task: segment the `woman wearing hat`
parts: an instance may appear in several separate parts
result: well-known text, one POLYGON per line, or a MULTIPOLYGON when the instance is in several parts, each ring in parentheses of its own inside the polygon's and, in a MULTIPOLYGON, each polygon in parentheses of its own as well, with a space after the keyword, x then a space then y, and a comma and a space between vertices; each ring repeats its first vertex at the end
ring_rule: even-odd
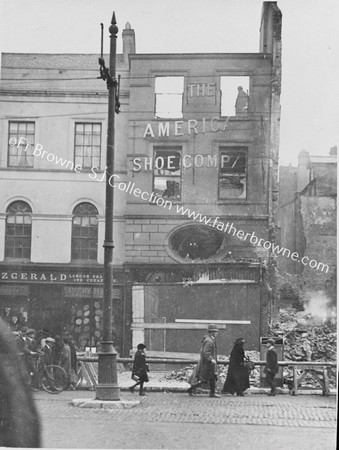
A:
POLYGON ((143 387, 144 383, 149 381, 148 374, 147 375, 148 370, 148 366, 146 362, 146 354, 144 350, 147 346, 141 343, 137 347, 137 352, 135 353, 132 371, 132 379, 137 382, 132 386, 128 389, 132 392, 134 392, 134 388, 139 385, 139 396, 146 396, 143 392, 143 387))
POLYGON ((233 395, 235 393, 239 396, 244 396, 244 391, 250 387, 249 380, 249 374, 247 369, 244 365, 245 356, 244 347, 245 340, 242 338, 238 338, 235 342, 232 350, 230 356, 227 377, 223 388, 222 393, 229 393, 233 395))

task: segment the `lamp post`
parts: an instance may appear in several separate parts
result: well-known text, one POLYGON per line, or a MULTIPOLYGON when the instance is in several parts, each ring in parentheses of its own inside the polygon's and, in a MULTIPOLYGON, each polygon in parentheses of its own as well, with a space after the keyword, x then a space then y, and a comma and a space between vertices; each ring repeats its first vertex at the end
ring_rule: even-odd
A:
POLYGON ((107 142, 106 185, 105 218, 104 263, 104 296, 103 319, 103 331, 100 352, 98 352, 98 385, 96 389, 96 400, 120 400, 120 392, 117 380, 117 354, 114 350, 112 336, 112 313, 113 291, 113 216, 114 194, 113 187, 109 184, 114 171, 114 159, 115 117, 115 113, 119 111, 119 101, 117 95, 118 84, 115 78, 116 66, 116 43, 118 28, 116 24, 115 13, 113 12, 110 29, 110 52, 109 71, 105 66, 105 62, 103 58, 103 47, 101 44, 101 57, 99 59, 101 78, 106 81, 108 90, 108 119, 107 142))

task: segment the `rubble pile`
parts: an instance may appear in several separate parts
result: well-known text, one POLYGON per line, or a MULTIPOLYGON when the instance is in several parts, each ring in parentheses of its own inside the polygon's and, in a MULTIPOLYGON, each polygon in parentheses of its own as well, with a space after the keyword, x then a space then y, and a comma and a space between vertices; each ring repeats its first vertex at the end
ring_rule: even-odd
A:
MULTIPOLYGON (((195 365, 190 365, 177 371, 172 371, 165 374, 164 379, 171 380, 184 381, 188 382, 194 369, 195 365)), ((227 377, 228 365, 218 364, 218 374, 219 372, 218 381, 218 386, 222 387, 227 377)), ((250 375, 250 384, 253 386, 259 386, 260 374, 260 370, 257 365, 250 375)), ((245 351, 246 356, 253 362, 260 361, 260 356, 259 352, 255 351, 245 351)), ((219 362, 224 361, 228 361, 229 358, 221 356, 218 358, 219 362)))
MULTIPOLYGON (((272 331, 278 337, 283 337, 284 341, 284 360, 295 361, 317 361, 336 362, 337 347, 336 340, 337 339, 335 314, 325 320, 320 319, 304 312, 292 310, 285 310, 280 313, 279 321, 274 324, 272 331)), ((318 386, 317 382, 314 378, 307 374, 302 385, 312 387, 318 386)), ((329 380, 331 388, 336 385, 336 374, 334 369, 328 369, 329 380)), ((285 367, 284 372, 284 376, 288 379, 292 379, 292 368, 285 367)), ((302 374, 302 370, 298 370, 298 375, 302 374)), ((319 373, 323 369, 319 368, 319 373)))
POLYGON ((306 315, 300 312, 291 311, 283 311, 280 315, 280 321, 275 324, 272 332, 277 335, 284 338, 284 360, 299 361, 336 361, 336 340, 337 336, 336 329, 336 324, 333 319, 321 322, 315 319, 309 314, 306 315))

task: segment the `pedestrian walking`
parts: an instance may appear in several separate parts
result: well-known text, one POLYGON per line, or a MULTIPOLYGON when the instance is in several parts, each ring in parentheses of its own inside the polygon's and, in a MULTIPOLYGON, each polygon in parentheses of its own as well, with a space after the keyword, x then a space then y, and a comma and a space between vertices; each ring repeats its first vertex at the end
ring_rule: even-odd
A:
POLYGON ((236 393, 237 396, 244 396, 244 391, 250 387, 249 380, 249 372, 245 364, 245 355, 244 348, 245 340, 242 338, 237 338, 235 342, 232 350, 230 356, 227 376, 223 387, 222 394, 231 393, 232 395, 236 393))
POLYGON ((220 395, 215 393, 216 382, 218 378, 217 361, 217 349, 216 338, 219 330, 216 325, 210 324, 208 327, 208 334, 203 337, 202 344, 200 352, 200 360, 196 369, 195 377, 197 381, 193 381, 191 386, 188 390, 189 395, 194 395, 197 387, 201 384, 206 383, 209 387, 210 392, 209 395, 211 397, 220 398, 220 395))
POLYGON ((75 348, 72 350, 71 338, 66 335, 63 339, 63 346, 61 356, 61 367, 65 370, 68 377, 69 387, 68 385, 68 390, 75 390, 77 382, 76 367, 77 362, 76 357, 74 354, 75 348))
POLYGON ((265 375, 266 373, 266 380, 271 389, 270 393, 267 395, 275 396, 276 392, 276 389, 274 380, 275 376, 279 369, 278 362, 277 354, 274 348, 275 343, 274 339, 268 339, 266 346, 267 346, 268 350, 266 354, 266 364, 264 370, 265 375))
POLYGON ((139 386, 139 396, 145 396, 145 393, 143 391, 144 383, 149 381, 148 374, 149 368, 146 362, 146 355, 145 350, 146 346, 141 342, 137 347, 137 352, 135 353, 132 371, 132 379, 137 382, 132 386, 128 389, 132 392, 134 392, 135 387, 139 386))

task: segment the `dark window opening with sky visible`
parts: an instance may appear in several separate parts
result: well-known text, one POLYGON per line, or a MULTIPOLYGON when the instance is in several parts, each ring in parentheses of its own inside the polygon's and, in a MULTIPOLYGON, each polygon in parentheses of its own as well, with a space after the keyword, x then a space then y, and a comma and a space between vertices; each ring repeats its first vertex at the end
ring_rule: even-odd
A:
POLYGON ((242 117, 247 116, 248 112, 248 105, 249 97, 248 93, 249 89, 249 77, 242 77, 238 76, 234 77, 230 76, 221 76, 220 79, 221 103, 221 116, 231 116, 242 117))

